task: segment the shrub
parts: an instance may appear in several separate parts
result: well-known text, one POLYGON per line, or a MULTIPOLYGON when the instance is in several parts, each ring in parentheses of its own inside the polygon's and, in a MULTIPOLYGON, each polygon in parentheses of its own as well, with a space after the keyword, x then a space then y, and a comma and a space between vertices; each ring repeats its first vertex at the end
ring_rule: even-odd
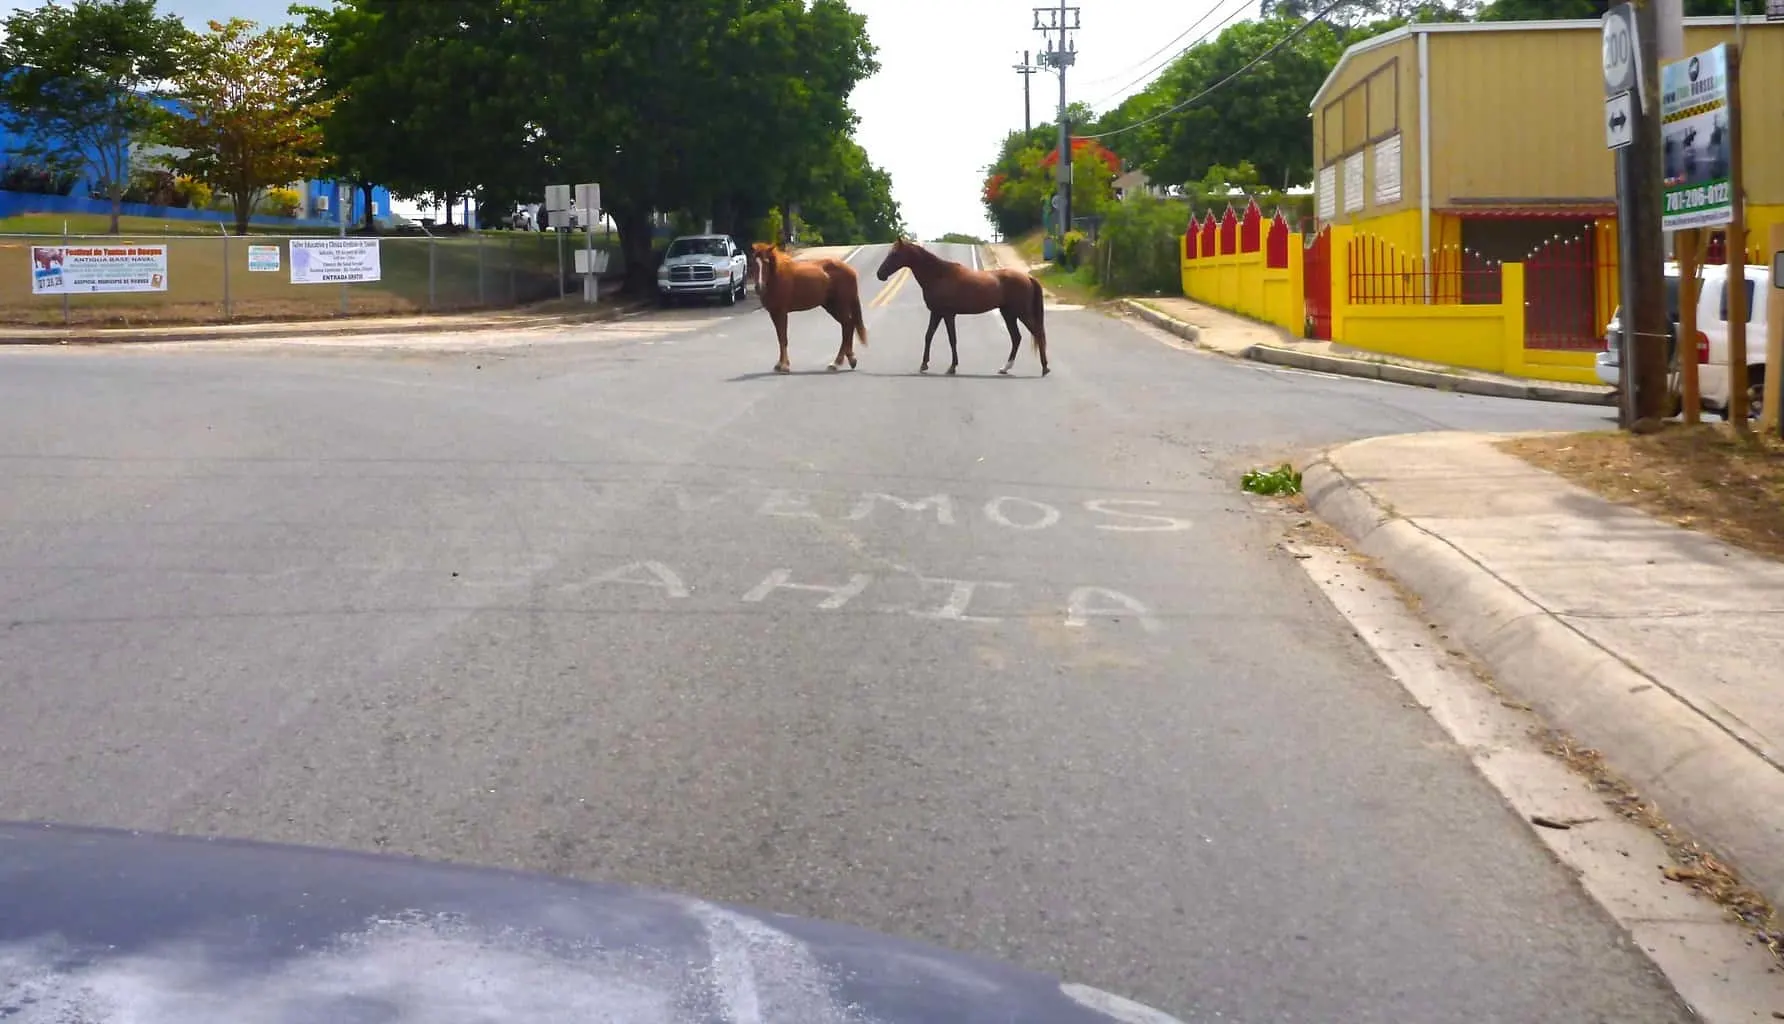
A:
POLYGON ((204 183, 190 177, 180 176, 174 180, 174 205, 181 208, 205 209, 209 207, 213 197, 211 188, 204 183))
POLYGON ((1074 269, 1080 266, 1089 250, 1087 237, 1083 232, 1072 230, 1065 233, 1061 241, 1059 264, 1066 269, 1074 269))
POLYGON ((1181 294, 1181 240, 1186 222, 1186 212, 1182 204, 1160 199, 1147 194, 1139 194, 1112 206, 1101 228, 1101 247, 1105 250, 1098 261, 1104 288, 1119 294, 1181 294))
POLYGON ((261 201, 261 209, 267 214, 278 217, 295 218, 300 210, 302 201, 299 193, 295 190, 287 188, 273 188, 266 191, 261 201))
POLYGON ((0 189, 16 192, 50 195, 66 195, 71 192, 76 182, 77 175, 69 169, 31 162, 7 163, 0 171, 0 189))

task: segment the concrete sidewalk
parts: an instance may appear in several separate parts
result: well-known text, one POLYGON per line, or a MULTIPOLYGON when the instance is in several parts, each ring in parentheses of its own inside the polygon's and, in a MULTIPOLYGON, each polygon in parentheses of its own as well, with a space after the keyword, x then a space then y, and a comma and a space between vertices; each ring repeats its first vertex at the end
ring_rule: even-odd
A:
POLYGON ((1323 341, 1297 338, 1286 331, 1181 297, 1121 299, 1124 311, 1204 349, 1238 358, 1323 372, 1480 395, 1592 405, 1609 405, 1611 390, 1600 386, 1531 380, 1398 357, 1388 357, 1323 341))
POLYGON ((1418 596, 1424 613, 1485 663, 1503 691, 1531 705, 1548 723, 1603 754, 1607 764, 1690 835, 1723 857, 1775 905, 1784 904, 1784 613, 1784 565, 1609 502, 1496 448, 1490 435, 1440 433, 1378 438, 1333 449, 1304 472, 1305 493, 1313 509, 1418 596))

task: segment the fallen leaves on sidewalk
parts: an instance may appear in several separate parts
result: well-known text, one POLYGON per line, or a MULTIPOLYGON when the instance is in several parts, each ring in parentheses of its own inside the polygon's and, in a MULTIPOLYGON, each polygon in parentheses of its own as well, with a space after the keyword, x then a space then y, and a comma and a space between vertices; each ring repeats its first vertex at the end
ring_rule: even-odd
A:
POLYGON ((1674 864, 1657 866, 1665 879, 1691 888, 1721 906, 1779 961, 1784 963, 1784 930, 1772 906, 1756 891, 1745 885, 1731 868, 1707 850, 1679 832, 1662 817, 1658 809, 1608 768, 1599 752, 1580 745, 1562 733, 1550 731, 1544 748, 1592 783, 1601 800, 1622 817, 1651 831, 1666 847, 1674 864))
POLYGON ((1501 448, 1616 502, 1632 505, 1667 522, 1713 535, 1724 541, 1784 561, 1784 443, 1775 439, 1741 438, 1725 425, 1671 426, 1655 435, 1637 436, 1616 432, 1597 432, 1517 439, 1500 443, 1501 448))

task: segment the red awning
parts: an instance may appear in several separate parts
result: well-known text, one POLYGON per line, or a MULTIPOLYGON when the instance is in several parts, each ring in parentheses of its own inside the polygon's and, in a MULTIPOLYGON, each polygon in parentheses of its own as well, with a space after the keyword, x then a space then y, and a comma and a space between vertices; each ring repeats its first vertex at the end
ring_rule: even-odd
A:
POLYGON ((1449 207, 1437 209, 1432 212, 1469 219, 1540 219, 1587 220, 1616 217, 1616 207, 1614 203, 1598 204, 1579 204, 1564 206, 1515 206, 1449 207))

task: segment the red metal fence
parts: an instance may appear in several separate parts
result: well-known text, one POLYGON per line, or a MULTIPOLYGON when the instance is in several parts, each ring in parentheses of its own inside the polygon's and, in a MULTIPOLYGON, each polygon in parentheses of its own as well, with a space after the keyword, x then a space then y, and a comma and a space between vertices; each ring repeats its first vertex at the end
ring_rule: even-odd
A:
POLYGON ((1497 304, 1502 296, 1500 263, 1458 246, 1442 246, 1427 257, 1402 253, 1391 243, 1374 235, 1358 234, 1350 242, 1347 290, 1349 303, 1367 305, 1394 304, 1439 305, 1470 304, 1497 304))
POLYGON ((1526 348, 1575 351, 1602 349, 1604 342, 1598 322, 1598 287, 1599 265, 1590 231, 1580 236, 1555 237, 1537 246, 1525 258, 1525 342, 1526 348))

